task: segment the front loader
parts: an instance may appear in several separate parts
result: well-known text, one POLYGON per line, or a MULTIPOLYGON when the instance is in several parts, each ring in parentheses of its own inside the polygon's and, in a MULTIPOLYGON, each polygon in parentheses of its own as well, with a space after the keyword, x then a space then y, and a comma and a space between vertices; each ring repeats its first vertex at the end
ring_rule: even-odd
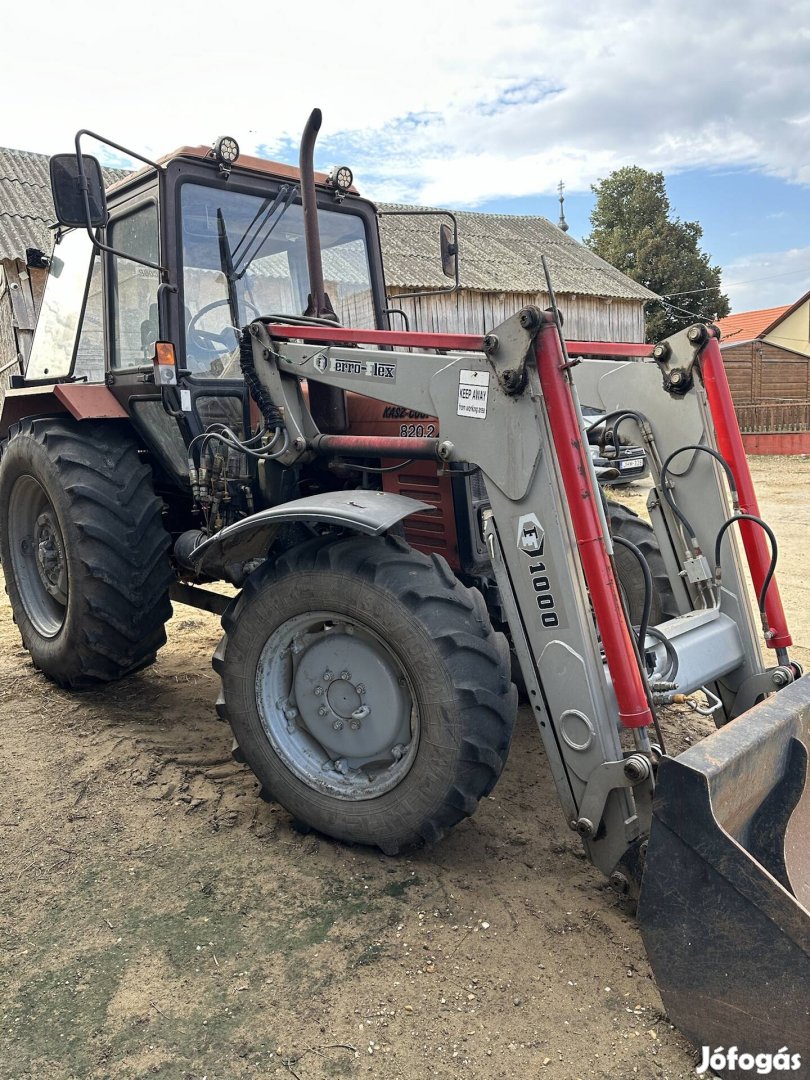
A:
POLYGON ((640 929, 670 1018, 698 1045, 810 1058, 810 799, 805 793, 810 724, 810 686, 786 651, 791 644, 775 580, 776 543, 756 504, 714 328, 696 325, 655 346, 565 341, 559 311, 526 307, 482 337, 389 329, 373 212, 338 169, 331 179, 312 173, 311 156, 320 116, 313 114, 303 141, 300 173, 249 161, 240 167, 230 140, 220 140, 212 156, 188 150, 147 168, 106 200, 92 161, 80 152, 54 160, 54 196, 61 225, 74 227, 58 245, 30 364, 5 398, 0 466, 0 553, 15 618, 36 665, 63 685, 78 687, 122 676, 155 658, 171 598, 220 612, 225 633, 213 659, 222 684, 217 708, 265 793, 308 827, 391 854, 440 838, 493 788, 507 757, 517 704, 513 672, 537 721, 566 822, 581 838, 588 856, 620 892, 637 897, 640 929), (653 481, 649 527, 605 502, 592 463, 579 398, 604 409, 618 451, 621 428, 632 428, 647 450, 653 481), (96 255, 102 280, 103 381, 76 382, 93 281, 80 251, 96 255), (713 715, 718 730, 676 758, 667 755, 658 711, 681 702, 713 715), (734 531, 741 535, 758 602, 753 611, 734 531), (232 601, 204 586, 215 580, 238 587, 232 601), (384 419, 411 420, 391 435, 384 419))

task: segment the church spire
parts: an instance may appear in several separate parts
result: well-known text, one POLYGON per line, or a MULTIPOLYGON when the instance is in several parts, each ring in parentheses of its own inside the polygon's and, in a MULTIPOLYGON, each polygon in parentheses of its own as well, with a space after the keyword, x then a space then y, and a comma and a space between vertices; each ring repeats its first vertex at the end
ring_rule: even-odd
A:
POLYGON ((561 231, 566 232, 569 230, 569 226, 565 218, 564 211, 564 198, 565 184, 561 179, 557 188, 559 193, 560 211, 560 215, 558 223, 558 227, 561 231))

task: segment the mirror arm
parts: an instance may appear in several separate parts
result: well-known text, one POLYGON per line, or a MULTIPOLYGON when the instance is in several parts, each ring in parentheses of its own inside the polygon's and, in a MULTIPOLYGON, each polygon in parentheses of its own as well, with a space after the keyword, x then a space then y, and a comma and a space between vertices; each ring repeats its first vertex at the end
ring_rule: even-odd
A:
POLYGON ((81 138, 85 135, 140 161, 156 170, 161 182, 165 167, 88 129, 80 129, 75 136, 75 144, 80 187, 82 193, 87 223, 86 228, 95 250, 102 250, 137 263, 157 270, 168 278, 168 269, 160 264, 127 254, 101 242, 90 223, 91 219, 89 201, 89 187, 84 167, 83 155, 81 147, 81 138))
POLYGON ((460 289, 460 274, 458 254, 458 227, 456 215, 450 211, 444 210, 415 209, 411 210, 381 210, 377 209, 378 217, 387 216, 441 216, 450 218, 453 225, 453 245, 455 249, 455 277, 453 286, 392 295, 388 297, 389 301, 454 293, 460 289))
POLYGON ((104 251, 125 259, 129 261, 155 269, 168 278, 168 269, 160 264, 150 261, 112 247, 100 241, 91 226, 87 226, 87 231, 93 244, 95 250, 104 251))
POLYGON ((81 138, 85 135, 92 138, 101 143, 119 151, 127 156, 138 160, 160 172, 165 170, 164 166, 100 135, 88 129, 82 129, 75 135, 75 144, 77 156, 81 162, 81 138))

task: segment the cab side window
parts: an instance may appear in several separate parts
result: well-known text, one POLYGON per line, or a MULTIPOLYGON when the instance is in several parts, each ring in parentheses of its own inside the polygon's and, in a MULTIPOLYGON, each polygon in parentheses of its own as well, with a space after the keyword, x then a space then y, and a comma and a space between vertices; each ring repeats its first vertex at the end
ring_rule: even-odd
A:
POLYGON ((73 373, 76 378, 86 378, 89 383, 104 382, 105 369, 101 257, 96 253, 93 260, 90 279, 78 339, 73 373))
MULTIPOLYGON (((159 270, 117 255, 112 257, 111 289, 112 307, 112 328, 111 357, 113 366, 120 368, 141 366, 149 362, 153 353, 153 346, 159 335, 157 294, 160 281, 159 270)), ((108 243, 119 251, 157 263, 159 258, 157 205, 150 202, 115 220, 108 228, 108 243)))

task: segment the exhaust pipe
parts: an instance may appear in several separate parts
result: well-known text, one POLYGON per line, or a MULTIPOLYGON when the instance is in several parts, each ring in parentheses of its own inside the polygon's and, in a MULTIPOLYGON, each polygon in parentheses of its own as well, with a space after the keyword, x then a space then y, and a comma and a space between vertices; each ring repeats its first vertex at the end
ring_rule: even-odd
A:
POLYGON ((301 192, 310 293, 307 308, 304 314, 309 317, 327 318, 337 322, 337 317, 325 293, 314 175, 314 147, 322 121, 322 111, 316 108, 311 112, 302 136, 299 157, 301 192))
MULTIPOLYGON (((317 204, 314 175, 314 147, 322 121, 322 111, 316 108, 311 112, 302 136, 299 158, 301 193, 309 283, 309 295, 305 316, 329 320, 339 324, 338 318, 325 292, 317 204)), ((309 408, 314 421, 320 431, 332 434, 343 434, 349 429, 345 395, 341 389, 320 384, 314 380, 309 380, 309 408)))

